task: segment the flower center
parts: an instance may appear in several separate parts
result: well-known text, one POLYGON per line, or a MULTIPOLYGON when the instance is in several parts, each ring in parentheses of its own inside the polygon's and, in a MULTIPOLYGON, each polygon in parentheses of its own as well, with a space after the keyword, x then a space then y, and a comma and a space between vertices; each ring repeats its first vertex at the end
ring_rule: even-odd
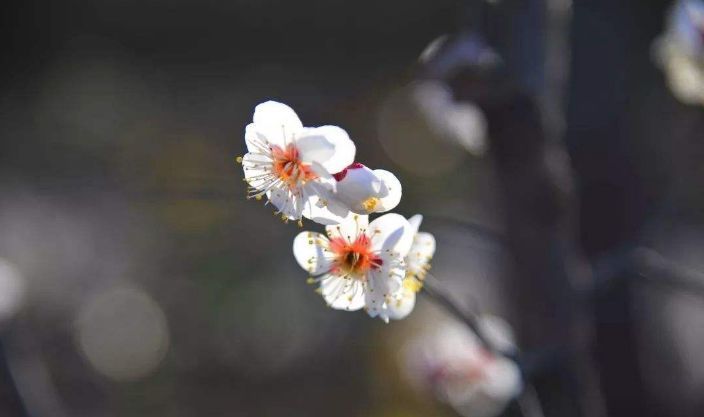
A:
POLYGON ((378 204, 380 200, 378 198, 374 197, 370 197, 366 199, 361 203, 361 204, 363 208, 368 212, 366 213, 371 213, 374 211, 378 204))
POLYGON ((304 164, 300 159, 298 149, 292 144, 288 144, 284 150, 278 146, 272 146, 273 171, 280 179, 291 187, 295 187, 306 182, 317 178, 317 176, 308 164, 304 164))
POLYGON ((333 272, 339 275, 349 275, 356 279, 362 280, 366 279, 366 274, 372 269, 376 270, 380 268, 383 263, 382 259, 371 250, 371 241, 366 234, 361 234, 351 243, 340 237, 331 239, 329 246, 335 257, 334 262, 333 272))

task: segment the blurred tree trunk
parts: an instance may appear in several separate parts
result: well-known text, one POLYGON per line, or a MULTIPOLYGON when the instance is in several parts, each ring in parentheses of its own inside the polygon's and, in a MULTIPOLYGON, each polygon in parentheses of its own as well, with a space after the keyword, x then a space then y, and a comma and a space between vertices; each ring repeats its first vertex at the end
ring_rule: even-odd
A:
POLYGON ((576 204, 571 170, 563 142, 547 133, 540 105, 545 91, 545 64, 546 4, 541 0, 520 2, 506 2, 494 11, 489 29, 491 44, 497 48, 505 63, 499 71, 487 71, 483 68, 464 65, 448 77, 457 100, 474 102, 481 107, 487 117, 491 152, 501 184, 506 216, 507 240, 515 264, 508 284, 514 291, 507 295, 515 309, 513 316, 522 350, 530 353, 523 364, 540 397, 546 416, 575 416, 594 417, 603 415, 600 392, 590 351, 591 321, 579 292, 589 286, 591 278, 578 246, 576 230, 576 204))
MULTIPOLYGON (((658 189, 644 180, 655 171, 654 165, 639 169, 651 159, 647 154, 646 144, 634 123, 643 110, 642 101, 637 99, 641 91, 654 81, 655 68, 650 61, 650 47, 664 17, 666 1, 619 0, 575 0, 572 33, 572 55, 566 141, 577 175, 577 190, 580 197, 580 243, 591 260, 636 243, 653 203, 658 197, 658 189)), ((634 332, 632 293, 625 276, 618 284, 598 293, 595 303, 597 359, 600 365, 601 379, 609 413, 613 416, 652 416, 657 415, 644 386, 638 362, 639 357, 634 332)))
MULTIPOLYGON (((491 152, 502 187, 506 215, 507 241, 515 263, 509 286, 515 290, 508 295, 515 310, 513 317, 522 349, 531 352, 523 368, 530 373, 547 416, 577 416, 592 417, 604 415, 601 394, 590 349, 592 322, 589 308, 580 296, 582 290, 589 287, 592 280, 577 241, 576 204, 571 170, 564 143, 547 133, 560 131, 552 126, 546 129, 540 103, 544 103, 546 83, 546 3, 542 0, 504 2, 495 12, 490 28, 490 43, 497 48, 505 63, 500 72, 487 73, 470 67, 458 72, 451 82, 457 100, 467 100, 479 105, 487 117, 491 152)), ((560 103, 552 103, 548 108, 556 108, 560 103)))

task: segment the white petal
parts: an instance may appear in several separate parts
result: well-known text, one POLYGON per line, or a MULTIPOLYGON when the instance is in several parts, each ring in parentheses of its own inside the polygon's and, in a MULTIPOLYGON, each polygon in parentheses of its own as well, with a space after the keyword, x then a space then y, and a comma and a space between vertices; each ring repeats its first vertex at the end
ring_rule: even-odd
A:
POLYGON ((486 374, 482 384, 482 388, 485 394, 493 399, 507 401, 516 396, 522 391, 522 382, 521 373, 517 365, 512 361, 498 355, 490 364, 485 367, 486 374))
POLYGON ((400 259, 394 257, 387 254, 386 256, 382 255, 383 263, 382 267, 378 270, 372 270, 367 275, 367 291, 365 297, 366 310, 370 317, 379 317, 387 323, 390 317, 389 307, 389 303, 393 301, 394 295, 398 292, 401 287, 401 282, 405 273, 404 269, 400 267, 400 259))
POLYGON ((253 118, 254 123, 258 132, 265 138, 269 144, 278 146, 283 148, 292 141, 293 136, 297 134, 303 127, 301 121, 293 110, 285 104, 273 101, 267 101, 256 106, 253 118))
POLYGON ((509 323, 497 316, 487 314, 483 314, 478 317, 477 324, 480 330, 493 347, 503 353, 515 353, 517 349, 514 333, 509 323))
POLYGON ((295 139, 297 143, 313 138, 324 141, 332 146, 334 151, 324 157, 321 155, 316 159, 327 171, 334 174, 342 171, 354 162, 356 147, 345 130, 336 126, 327 125, 315 128, 305 128, 301 134, 295 139))
POLYGON ((424 278, 427 266, 435 253, 436 246, 436 242, 432 234, 424 232, 420 232, 415 235, 412 246, 405 259, 408 273, 412 274, 420 279, 424 278))
POLYGON ((402 195, 402 187, 400 182, 395 175, 390 172, 385 170, 378 169, 373 171, 376 176, 383 182, 380 191, 381 195, 379 203, 375 207, 374 212, 385 212, 394 209, 400 202, 402 195))
POLYGON ((324 162, 330 159, 335 154, 335 145, 332 143, 323 135, 314 133, 315 129, 306 128, 301 135, 297 136, 295 140, 295 145, 298 150, 300 161, 307 163, 316 163, 325 168, 325 172, 331 173, 330 172, 325 165, 324 162))
POLYGON ((300 233, 294 238, 293 247, 294 256, 299 265, 311 275, 319 275, 330 270, 332 263, 332 255, 328 256, 322 247, 328 240, 326 236, 320 233, 304 231, 300 233))
POLYGON ((388 315, 390 319, 399 320, 408 316, 414 308, 416 299, 416 292, 406 287, 402 287, 388 304, 388 315))
POLYGON ((325 210, 323 204, 320 203, 321 210, 317 211, 310 204, 317 204, 321 198, 328 195, 332 195, 331 189, 334 185, 334 179, 329 180, 322 178, 318 178, 298 187, 292 188, 285 183, 279 183, 267 192, 267 196, 272 204, 279 210, 284 217, 293 220, 298 220, 305 216, 323 224, 326 219, 330 223, 343 218, 346 212, 332 211, 332 204, 329 209, 325 210))
POLYGON ((348 242, 353 242, 361 233, 365 233, 368 228, 368 216, 351 213, 339 224, 330 226, 326 226, 326 232, 330 239, 340 237, 344 239, 348 242))
POLYGON ((314 183, 323 185, 325 189, 331 192, 336 192, 337 182, 331 174, 321 165, 316 162, 311 162, 308 166, 318 177, 314 183))
POLYGON ((261 154, 247 153, 242 157, 242 165, 245 178, 251 187, 264 191, 273 178, 271 160, 261 154))
POLYGON ((292 192, 292 190, 286 185, 280 185, 272 188, 266 193, 268 199, 278 210, 282 217, 291 220, 297 220, 302 218, 305 201, 300 194, 292 192))
POLYGON ((414 233, 417 233, 419 229, 423 219, 423 216, 420 214, 416 214, 408 219, 414 233))
POLYGON ((335 309, 352 311, 361 309, 365 304, 365 290, 363 282, 355 279, 342 277, 333 275, 329 275, 321 281, 320 289, 323 297, 328 305, 335 309))
POLYGON ((407 255, 413 242, 413 231, 409 222, 401 215, 394 213, 390 213, 381 216, 374 220, 369 225, 367 234, 371 235, 372 247, 385 253, 394 253, 402 258, 407 255))
POLYGON ((304 216, 312 221, 326 226, 335 225, 345 221, 348 216, 349 218, 350 213, 346 206, 339 204, 333 200, 322 199, 318 196, 311 196, 305 203, 303 214, 304 216))
MULTIPOLYGON (((335 225, 344 221, 350 214, 347 206, 337 201, 335 198, 334 190, 336 186, 336 182, 329 174, 326 174, 314 180, 309 181, 300 187, 300 195, 303 202, 302 215, 307 218, 317 223, 325 225, 335 225)), ((317 166, 314 162, 313 167, 317 166)))
POLYGON ((254 123, 251 123, 246 126, 245 131, 245 141, 247 148, 248 152, 257 154, 259 153, 270 154, 269 144, 264 135, 259 131, 254 123))
POLYGON ((338 181, 337 188, 337 197, 340 201, 348 206, 350 210, 362 214, 368 214, 370 211, 366 209, 363 203, 371 198, 379 198, 382 182, 374 173, 373 171, 365 166, 358 166, 360 167, 348 168, 342 180, 338 181))

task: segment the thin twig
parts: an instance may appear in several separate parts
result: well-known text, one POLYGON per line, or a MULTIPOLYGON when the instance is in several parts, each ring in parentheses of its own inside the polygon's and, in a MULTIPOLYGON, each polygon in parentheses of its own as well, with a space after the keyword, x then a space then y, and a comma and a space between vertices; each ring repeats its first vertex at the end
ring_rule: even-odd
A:
POLYGON ((491 228, 481 223, 463 218, 457 218, 455 217, 432 213, 424 214, 424 220, 433 223, 440 223, 459 227, 463 229, 478 240, 485 242, 489 242, 496 245, 505 246, 506 242, 504 234, 500 231, 491 228))
POLYGON ((492 344, 484 335, 478 324, 477 315, 466 311, 457 304, 435 280, 426 280, 422 289, 426 295, 463 323, 469 327, 476 335, 483 347, 493 353, 497 353, 497 349, 492 344))
POLYGON ((696 295, 700 297, 704 298, 704 273, 691 268, 688 268, 668 259, 654 250, 646 248, 637 248, 632 252, 631 257, 635 271, 640 277, 653 284, 657 284, 696 295))

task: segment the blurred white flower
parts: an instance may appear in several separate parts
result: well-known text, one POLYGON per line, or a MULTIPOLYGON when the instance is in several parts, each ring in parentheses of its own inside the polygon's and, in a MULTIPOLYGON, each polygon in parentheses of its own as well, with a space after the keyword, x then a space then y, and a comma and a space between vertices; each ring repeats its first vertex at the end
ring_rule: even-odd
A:
POLYGON ((393 300, 393 296, 399 289, 406 272, 403 261, 410 249, 413 242, 413 232, 410 224, 403 216, 390 212, 369 223, 366 215, 352 215, 339 225, 326 227, 327 236, 317 232, 303 232, 297 235, 293 244, 294 255, 299 265, 310 273, 309 283, 319 283, 319 291, 330 307, 343 310, 357 310, 364 308, 371 317, 378 316, 387 323, 389 319, 389 305, 393 300))
POLYGON ((510 400, 519 395, 522 389, 522 382, 519 368, 514 362, 500 355, 489 352, 480 343, 476 335, 460 323, 452 321, 441 323, 434 323, 432 327, 407 346, 405 353, 406 368, 411 381, 420 391, 431 391, 442 401, 452 406, 457 412, 466 417, 491 417, 499 415, 505 408, 510 400))
POLYGON ((704 3, 700 0, 680 0, 672 8, 665 32, 654 43, 653 51, 656 62, 664 71, 667 79, 668 85, 676 98, 686 104, 695 104, 704 105, 704 3))
POLYGON ((413 85, 413 99, 425 121, 438 137, 452 144, 460 146, 470 153, 476 155, 481 155, 485 153, 487 146, 487 123, 483 113, 476 105, 468 102, 458 102, 453 99, 451 91, 446 85, 438 81, 424 80, 413 85))
POLYGON ((260 199, 265 195, 277 209, 283 220, 298 220, 300 225, 303 216, 321 224, 337 224, 349 213, 345 207, 337 205, 332 197, 336 184, 331 174, 342 171, 353 162, 356 149, 345 130, 335 126, 324 126, 312 128, 304 127, 295 112, 284 104, 272 101, 268 101, 256 106, 252 123, 246 126, 245 137, 248 153, 238 160, 243 166, 246 182, 250 185, 249 196, 260 199))
POLYGON ((486 314, 479 316, 477 323, 479 330, 487 341, 497 350, 505 354, 513 354, 517 352, 517 346, 515 340, 515 336, 511 327, 505 320, 497 316, 486 314))
POLYGON ((430 268, 430 262, 435 252, 436 244, 435 240, 432 234, 425 232, 419 232, 419 228, 422 221, 422 215, 418 214, 408 219, 412 229, 413 235, 413 243, 409 252, 405 259, 406 273, 403 283, 402 288, 395 294, 394 299, 390 304, 390 313, 389 315, 391 319, 402 319, 409 315, 415 306, 416 294, 422 287, 426 275, 430 268))
POLYGON ((353 213, 366 214, 390 211, 399 204, 402 194, 402 187, 399 180, 390 172, 379 169, 373 170, 360 163, 354 163, 334 175, 337 185, 335 195, 339 202, 349 208, 353 213))

